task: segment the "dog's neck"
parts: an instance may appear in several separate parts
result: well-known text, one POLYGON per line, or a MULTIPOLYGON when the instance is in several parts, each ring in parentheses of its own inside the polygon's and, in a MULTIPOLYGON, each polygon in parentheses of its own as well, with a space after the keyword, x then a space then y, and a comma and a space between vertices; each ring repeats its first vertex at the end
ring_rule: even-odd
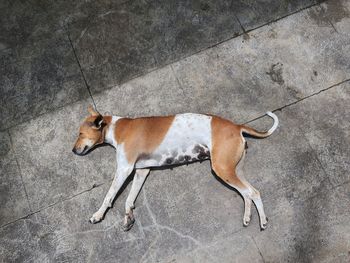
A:
POLYGON ((117 144, 114 134, 116 123, 118 120, 122 118, 123 117, 115 116, 104 116, 104 118, 106 122, 107 125, 106 125, 104 133, 104 143, 110 144, 116 148, 117 144))

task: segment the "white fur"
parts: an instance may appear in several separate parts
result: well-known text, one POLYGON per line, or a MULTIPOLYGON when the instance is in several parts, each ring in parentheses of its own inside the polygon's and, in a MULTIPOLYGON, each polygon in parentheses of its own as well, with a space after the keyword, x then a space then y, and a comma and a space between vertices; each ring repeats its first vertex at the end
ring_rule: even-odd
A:
POLYGON ((123 117, 113 116, 112 119, 111 124, 110 124, 106 133, 105 140, 106 143, 108 143, 116 148, 117 146, 117 142, 116 142, 114 134, 116 122, 123 117))
POLYGON ((166 160, 169 158, 176 158, 180 156, 189 156, 194 159, 198 154, 192 150, 198 145, 208 152, 211 147, 211 116, 189 113, 176 115, 174 120, 161 144, 158 146, 148 159, 138 161, 135 166, 137 168, 156 167, 166 165, 166 160))
POLYGON ((269 134, 267 135, 271 135, 277 128, 279 124, 279 121, 277 115, 276 115, 273 113, 269 111, 265 113, 272 118, 273 118, 274 122, 273 126, 269 129, 267 133, 269 134))

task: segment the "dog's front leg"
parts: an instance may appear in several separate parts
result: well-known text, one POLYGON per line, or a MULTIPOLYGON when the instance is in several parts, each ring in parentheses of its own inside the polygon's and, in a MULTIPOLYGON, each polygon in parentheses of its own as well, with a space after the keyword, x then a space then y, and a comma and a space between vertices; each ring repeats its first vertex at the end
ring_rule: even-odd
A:
MULTIPOLYGON (((110 188, 104 199, 103 203, 99 210, 95 213, 93 215, 90 219, 90 223, 96 223, 100 221, 103 217, 107 209, 112 206, 112 203, 116 195, 124 183, 125 181, 131 173, 133 169, 133 165, 125 164, 125 162, 118 162, 118 166, 117 171, 110 188)), ((119 159, 118 156, 117 159, 119 159)))
POLYGON ((136 172, 133 181, 131 189, 126 201, 125 205, 126 215, 125 213, 124 221, 123 230, 126 231, 130 230, 133 225, 135 220, 133 215, 134 203, 141 189, 143 184, 147 177, 150 171, 150 169, 136 169, 136 172))

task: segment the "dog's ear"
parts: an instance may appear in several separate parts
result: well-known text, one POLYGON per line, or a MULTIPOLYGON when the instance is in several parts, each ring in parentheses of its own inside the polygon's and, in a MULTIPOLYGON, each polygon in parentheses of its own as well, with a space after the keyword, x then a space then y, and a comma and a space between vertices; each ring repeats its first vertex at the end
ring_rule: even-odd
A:
POLYGON ((101 115, 94 109, 95 108, 91 105, 88 106, 88 111, 92 116, 96 116, 101 115))
POLYGON ((102 127, 103 121, 103 116, 100 114, 98 114, 98 115, 94 121, 94 128, 99 129, 102 127))

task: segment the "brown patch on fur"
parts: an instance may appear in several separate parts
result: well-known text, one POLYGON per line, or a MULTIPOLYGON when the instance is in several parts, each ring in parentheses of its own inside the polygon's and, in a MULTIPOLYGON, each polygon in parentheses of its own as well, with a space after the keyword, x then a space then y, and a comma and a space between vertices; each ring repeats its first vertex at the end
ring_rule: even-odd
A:
POLYGON ((236 167, 240 160, 242 156, 244 149, 244 141, 241 134, 241 126, 233 123, 227 120, 216 116, 212 116, 211 126, 212 130, 212 148, 211 155, 212 167, 214 171, 222 180, 230 185, 239 189, 243 189, 247 188, 241 180, 237 177, 236 172, 236 167))
POLYGON ((173 121, 175 116, 166 116, 164 117, 147 117, 132 119, 124 118, 117 121, 115 131, 115 138, 118 144, 124 143, 124 148, 127 159, 129 163, 135 163, 139 156, 152 153, 156 148, 163 140, 171 125, 173 121))

